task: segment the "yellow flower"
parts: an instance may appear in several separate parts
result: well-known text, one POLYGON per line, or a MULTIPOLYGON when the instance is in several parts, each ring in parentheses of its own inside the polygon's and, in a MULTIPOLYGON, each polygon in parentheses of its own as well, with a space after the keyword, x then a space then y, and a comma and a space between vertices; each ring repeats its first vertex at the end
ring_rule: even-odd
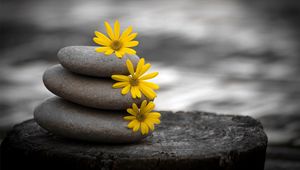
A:
POLYGON ((141 105, 139 109, 135 103, 132 104, 132 108, 129 108, 128 107, 127 112, 132 115, 129 116, 125 116, 124 119, 130 121, 128 125, 128 128, 131 128, 135 132, 141 129, 141 133, 144 135, 149 133, 149 128, 152 132, 154 129, 154 124, 160 124, 160 113, 156 112, 151 112, 154 108, 155 106, 153 102, 149 102, 148 105, 146 100, 144 100, 141 105))
POLYGON ((159 72, 154 72, 144 75, 143 74, 148 71, 148 70, 151 66, 151 64, 149 63, 145 64, 145 62, 144 58, 141 58, 138 63, 137 66, 136 70, 134 70, 134 67, 132 63, 129 59, 127 59, 126 64, 130 75, 112 75, 112 77, 111 78, 115 80, 120 82, 115 83, 112 87, 115 88, 124 88, 121 90, 121 94, 124 95, 128 93, 130 90, 132 98, 141 98, 142 94, 143 94, 148 98, 152 100, 156 97, 156 93, 153 91, 159 89, 159 86, 156 84, 151 82, 147 82, 146 80, 151 79, 157 76, 159 72))
POLYGON ((97 52, 101 52, 107 55, 111 55, 113 52, 118 58, 122 58, 124 54, 128 53, 129 54, 137 54, 135 53, 137 52, 129 47, 134 47, 138 45, 140 43, 137 41, 132 41, 137 35, 137 33, 132 33, 131 35, 132 30, 131 26, 125 29, 125 30, 121 35, 120 32, 120 25, 118 21, 117 19, 114 24, 114 31, 108 22, 105 22, 106 32, 107 30, 108 37, 100 32, 96 31, 95 32, 96 37, 93 38, 93 41, 98 44, 102 46, 102 47, 95 48, 97 52))

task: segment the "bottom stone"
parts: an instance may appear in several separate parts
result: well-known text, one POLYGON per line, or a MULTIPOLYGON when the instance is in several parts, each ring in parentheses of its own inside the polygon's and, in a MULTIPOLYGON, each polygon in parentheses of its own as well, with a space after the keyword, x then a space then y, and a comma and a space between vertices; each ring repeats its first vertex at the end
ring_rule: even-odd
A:
POLYGON ((264 170, 265 153, 267 145, 267 138, 260 123, 250 117, 221 115, 199 112, 162 112, 162 123, 150 136, 137 143, 124 145, 119 144, 117 145, 105 144, 82 142, 61 138, 43 129, 33 120, 26 121, 14 127, 4 140, 0 151, 1 155, 2 169, 28 168, 39 169, 116 169, 176 169, 229 170, 264 170))
POLYGON ((130 122, 123 119, 124 116, 129 115, 126 111, 119 111, 103 110, 90 108, 69 102, 61 98, 57 97, 52 97, 41 104, 35 109, 34 114, 34 118, 37 123, 42 127, 46 129, 55 134, 70 138, 81 140, 96 142, 113 143, 130 143, 138 141, 142 139, 148 135, 142 135, 140 131, 134 132, 126 126, 130 122))

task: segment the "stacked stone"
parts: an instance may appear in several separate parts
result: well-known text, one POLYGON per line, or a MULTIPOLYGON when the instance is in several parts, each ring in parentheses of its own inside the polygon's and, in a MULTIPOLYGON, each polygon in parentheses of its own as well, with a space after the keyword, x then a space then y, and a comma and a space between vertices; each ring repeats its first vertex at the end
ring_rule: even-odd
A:
POLYGON ((53 97, 45 101, 36 108, 34 112, 34 119, 40 126, 55 134, 65 137, 76 139, 96 142, 115 143, 127 143, 139 141, 147 136, 134 132, 126 126, 129 123, 122 118, 127 114, 126 109, 131 107, 132 103, 140 105, 142 101, 147 99, 144 97, 137 99, 133 99, 130 93, 123 95, 120 93, 120 89, 111 88, 114 82, 111 78, 112 75, 117 74, 130 75, 126 66, 126 60, 129 58, 135 67, 139 61, 139 57, 135 55, 126 55, 121 59, 117 58, 114 54, 107 56, 102 53, 96 53, 95 47, 83 46, 72 46, 61 49, 58 53, 58 57, 60 64, 53 66, 46 70, 43 77, 43 81, 47 89, 59 97, 53 97))

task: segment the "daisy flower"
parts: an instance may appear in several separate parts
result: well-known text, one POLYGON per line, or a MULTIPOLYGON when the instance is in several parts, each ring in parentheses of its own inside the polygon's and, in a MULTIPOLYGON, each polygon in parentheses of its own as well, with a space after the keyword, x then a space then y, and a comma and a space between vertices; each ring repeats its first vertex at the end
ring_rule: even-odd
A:
POLYGON ((128 116, 125 116, 124 119, 130 121, 128 125, 128 128, 132 129, 135 133, 136 132, 140 129, 141 129, 141 134, 145 135, 149 133, 149 131, 153 131, 154 129, 154 124, 160 124, 160 118, 161 114, 157 112, 152 112, 155 106, 153 102, 146 103, 148 102, 145 100, 144 100, 141 105, 139 110, 138 106, 134 103, 132 104, 132 108, 129 108, 128 107, 127 112, 132 115, 128 116))
POLYGON ((145 64, 145 62, 144 58, 141 58, 138 63, 136 69, 134 69, 134 67, 132 63, 129 59, 127 59, 126 64, 130 75, 112 75, 112 79, 120 82, 113 84, 112 88, 122 88, 121 93, 123 95, 127 94, 130 90, 132 98, 141 98, 142 94, 146 96, 147 98, 151 100, 153 99, 157 96, 154 90, 160 89, 158 85, 154 83, 146 81, 146 80, 151 79, 157 76, 159 72, 154 72, 144 75, 145 71, 146 73, 151 66, 151 64, 149 63, 145 64))
POLYGON ((120 24, 117 19, 114 24, 114 28, 112 30, 112 28, 108 22, 105 22, 106 32, 107 30, 108 37, 100 32, 96 31, 95 32, 96 37, 93 38, 93 41, 103 47, 100 47, 96 48, 96 52, 101 52, 107 55, 111 55, 113 52, 118 58, 122 58, 126 53, 129 54, 136 54, 136 51, 131 48, 136 46, 140 43, 137 41, 133 41, 133 39, 135 39, 137 35, 137 33, 130 33, 132 32, 132 28, 131 26, 125 29, 125 31, 120 34, 120 24))

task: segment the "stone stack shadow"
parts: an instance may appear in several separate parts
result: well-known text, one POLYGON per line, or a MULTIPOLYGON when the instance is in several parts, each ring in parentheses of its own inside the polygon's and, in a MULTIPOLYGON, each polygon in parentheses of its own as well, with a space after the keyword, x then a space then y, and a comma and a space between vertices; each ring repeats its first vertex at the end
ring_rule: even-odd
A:
POLYGON ((51 67, 46 70, 43 77, 43 81, 48 90, 58 96, 48 99, 35 108, 34 115, 35 121, 43 128, 54 134, 69 138, 88 141, 108 143, 129 143, 138 141, 147 136, 140 133, 131 132, 133 131, 127 128, 127 122, 123 118, 126 114, 126 109, 131 107, 132 103, 139 104, 147 98, 133 99, 130 94, 122 95, 119 89, 111 88, 114 82, 110 76, 114 74, 120 74, 129 75, 126 65, 126 60, 130 59, 134 66, 139 62, 139 57, 135 55, 126 55, 121 59, 117 58, 114 54, 110 56, 95 52, 95 47, 89 46, 72 46, 63 48, 57 54, 60 64, 51 67))

